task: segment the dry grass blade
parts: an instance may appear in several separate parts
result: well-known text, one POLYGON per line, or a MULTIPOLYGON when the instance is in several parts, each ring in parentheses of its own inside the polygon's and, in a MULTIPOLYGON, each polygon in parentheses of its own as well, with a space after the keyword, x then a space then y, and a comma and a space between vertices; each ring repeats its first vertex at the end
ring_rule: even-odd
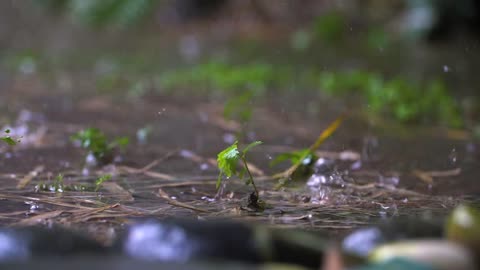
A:
POLYGON ((127 166, 120 166, 118 167, 120 170, 130 174, 144 174, 148 176, 160 179, 167 180, 172 180, 175 178, 172 176, 167 174, 151 171, 149 170, 151 169, 163 161, 169 158, 178 152, 177 150, 167 153, 166 155, 159 159, 153 161, 142 168, 140 168, 140 169, 127 166))
POLYGON ((102 185, 105 190, 106 190, 110 193, 116 195, 120 195, 121 199, 124 201, 132 202, 134 199, 131 193, 118 184, 114 182, 104 182, 102 185))
POLYGON ((159 189, 158 192, 158 196, 166 200, 167 200, 168 203, 175 206, 184 208, 199 212, 207 213, 211 212, 210 211, 194 207, 185 203, 179 202, 170 198, 170 197, 163 189, 159 189))
POLYGON ((71 222, 76 223, 82 222, 88 220, 90 216, 97 214, 101 212, 115 208, 121 205, 118 203, 116 203, 116 204, 104 206, 104 207, 97 208, 89 210, 84 210, 76 211, 71 221, 71 222))
MULTIPOLYGON (((0 199, 5 199, 15 201, 33 201, 41 203, 45 203, 53 205, 77 209, 95 209, 97 208, 88 207, 78 204, 80 203, 72 204, 67 202, 57 201, 58 200, 64 200, 63 198, 59 197, 60 198, 52 197, 39 197, 41 198, 36 197, 24 196, 11 194, 0 194, 0 199)), ((83 200, 80 202, 88 203, 88 200, 83 200)))
POLYGON ((42 165, 40 165, 36 167, 30 172, 21 179, 17 185, 17 189, 21 189, 23 188, 31 182, 31 180, 40 174, 44 170, 44 166, 42 165))
POLYGON ((148 171, 157 165, 166 160, 178 152, 177 150, 167 153, 166 155, 159 159, 157 159, 151 162, 151 163, 140 169, 139 168, 139 173, 148 171))
POLYGON ((180 152, 180 156, 186 159, 196 163, 199 164, 205 163, 205 162, 214 167, 218 166, 217 165, 217 163, 216 159, 212 158, 206 158, 201 156, 197 154, 192 151, 188 150, 183 150, 180 152))
POLYGON ((172 180, 176 179, 172 176, 167 174, 157 172, 149 171, 142 171, 142 169, 133 168, 128 166, 119 166, 119 169, 127 173, 132 174, 143 174, 152 177, 164 180, 172 180))
POLYGON ((456 176, 460 174, 461 172, 461 168, 457 168, 455 169, 443 171, 432 171, 414 170, 413 169, 412 174, 428 184, 433 184, 433 181, 435 177, 445 177, 456 176))
POLYGON ((53 211, 41 214, 31 217, 24 219, 20 221, 15 224, 17 226, 31 226, 36 225, 45 221, 48 219, 51 219, 60 216, 60 215, 65 212, 62 210, 55 210, 57 211, 53 211))
POLYGON ((208 185, 215 184, 217 180, 210 180, 206 181, 190 181, 178 182, 161 184, 157 185, 149 186, 149 188, 156 188, 175 187, 194 186, 197 185, 197 186, 202 185, 208 185))

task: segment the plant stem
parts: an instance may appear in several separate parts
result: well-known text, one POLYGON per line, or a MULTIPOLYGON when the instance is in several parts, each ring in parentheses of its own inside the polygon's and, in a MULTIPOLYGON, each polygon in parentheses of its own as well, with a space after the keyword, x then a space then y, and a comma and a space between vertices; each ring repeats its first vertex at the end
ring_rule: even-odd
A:
POLYGON ((251 182, 254 189, 255 195, 256 193, 257 198, 259 198, 259 193, 255 184, 251 173, 249 169, 246 161, 245 156, 243 156, 241 157, 244 165, 248 174, 250 181, 251 182))

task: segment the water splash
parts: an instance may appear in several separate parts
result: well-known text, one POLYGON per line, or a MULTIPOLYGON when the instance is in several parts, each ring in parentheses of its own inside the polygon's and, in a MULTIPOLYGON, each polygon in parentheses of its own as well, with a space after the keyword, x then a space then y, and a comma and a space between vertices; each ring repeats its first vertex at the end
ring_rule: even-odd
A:
POLYGON ((323 203, 336 197, 334 191, 345 187, 348 172, 338 171, 333 160, 323 158, 319 158, 315 163, 314 168, 314 172, 307 182, 306 187, 310 195, 310 202, 315 203, 323 203))

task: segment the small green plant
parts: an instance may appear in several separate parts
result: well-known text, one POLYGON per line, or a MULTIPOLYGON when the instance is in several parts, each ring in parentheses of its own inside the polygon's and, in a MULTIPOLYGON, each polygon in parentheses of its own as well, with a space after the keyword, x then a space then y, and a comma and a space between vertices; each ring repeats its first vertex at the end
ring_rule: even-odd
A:
POLYGON ((253 177, 248 167, 246 156, 249 150, 258 145, 263 143, 261 141, 257 141, 253 142, 246 146, 243 150, 239 150, 238 145, 238 141, 235 141, 234 143, 219 153, 217 159, 218 167, 220 171, 217 181, 216 186, 217 190, 220 186, 224 175, 228 178, 233 176, 237 176, 242 180, 247 173, 246 185, 252 185, 254 189, 255 198, 256 197, 258 201, 259 193, 254 181, 253 177), (240 172, 237 171, 237 167, 240 160, 243 168, 240 172))
POLYGON ((100 176, 95 182, 95 187, 94 191, 97 192, 101 187, 104 182, 109 180, 113 177, 109 174, 107 174, 100 176))
POLYGON ((113 153, 117 150, 124 150, 129 143, 129 137, 119 137, 110 142, 107 139, 104 133, 98 129, 94 128, 89 128, 74 134, 71 138, 75 141, 79 141, 82 148, 86 149, 99 161, 103 163, 107 163, 111 161, 113 157, 113 153))
POLYGON ((62 193, 66 191, 92 191, 96 192, 100 189, 104 182, 109 180, 113 177, 109 174, 102 175, 97 178, 94 185, 88 184, 90 185, 78 184, 64 184, 64 177, 62 174, 58 174, 56 178, 52 182, 48 183, 44 182, 41 182, 35 186, 35 192, 43 191, 57 193, 62 193))
POLYGON ((285 153, 283 153, 277 156, 270 162, 270 166, 274 166, 285 161, 289 161, 291 166, 298 166, 294 173, 292 174, 292 178, 296 179, 297 178, 301 178, 308 175, 311 175, 312 171, 312 167, 315 162, 318 158, 312 150, 308 149, 303 149, 285 153))
POLYGON ((41 182, 35 186, 35 190, 36 192, 43 191, 57 193, 62 193, 65 191, 86 191, 90 189, 87 186, 83 185, 78 185, 74 184, 70 185, 66 185, 64 182, 64 177, 62 174, 58 174, 56 178, 53 181, 53 183, 49 183, 41 182))
POLYGON ((15 140, 8 134, 10 134, 10 130, 8 129, 4 131, 5 135, 0 137, 0 140, 7 144, 7 145, 11 146, 15 146, 19 141, 20 140, 15 140))
POLYGON ((292 164, 288 169, 282 172, 276 174, 271 177, 279 180, 279 182, 275 189, 279 189, 285 185, 287 181, 294 180, 296 175, 303 176, 310 171, 310 169, 316 159, 315 152, 323 143, 327 139, 337 130, 343 121, 346 115, 341 115, 331 123, 329 125, 317 138, 313 144, 308 148, 297 151, 282 154, 273 161, 274 164, 282 161, 289 160, 292 164))

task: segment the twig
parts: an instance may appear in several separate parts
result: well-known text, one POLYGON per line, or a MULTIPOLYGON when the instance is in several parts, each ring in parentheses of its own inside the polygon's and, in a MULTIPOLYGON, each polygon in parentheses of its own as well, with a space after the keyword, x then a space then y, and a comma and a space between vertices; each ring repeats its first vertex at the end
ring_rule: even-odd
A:
POLYGON ((31 182, 31 180, 37 176, 44 170, 44 166, 42 165, 38 165, 40 166, 37 166, 31 171, 21 179, 17 185, 17 189, 22 189, 31 182))
POLYGON ((455 169, 443 171, 425 171, 417 169, 412 171, 412 174, 428 184, 433 184, 433 181, 435 177, 445 177, 456 176, 460 174, 461 172, 461 168, 457 168, 455 169))
POLYGON ((48 219, 55 218, 65 212, 61 210, 55 210, 57 211, 53 211, 41 214, 31 217, 21 220, 15 224, 18 226, 30 226, 38 224, 48 219))

